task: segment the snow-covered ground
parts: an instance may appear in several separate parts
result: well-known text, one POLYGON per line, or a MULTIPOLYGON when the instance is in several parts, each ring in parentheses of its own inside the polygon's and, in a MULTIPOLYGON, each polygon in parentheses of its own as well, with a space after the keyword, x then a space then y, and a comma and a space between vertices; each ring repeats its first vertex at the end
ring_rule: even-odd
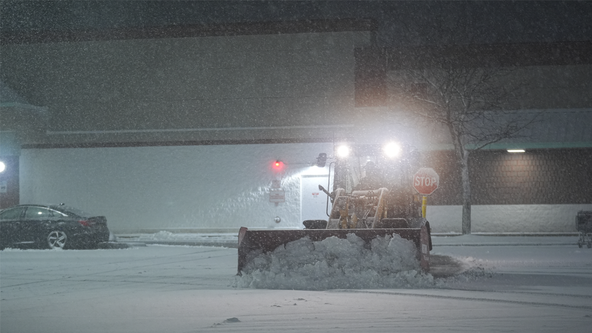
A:
MULTIPOLYGON (((132 240, 137 244, 152 243, 158 238, 169 245, 151 244, 122 249, 52 251, 8 249, 0 253, 0 332, 263 332, 495 332, 504 331, 535 332, 587 332, 592 326, 592 249, 576 247, 577 237, 504 237, 482 236, 434 237, 434 254, 438 257, 450 257, 464 266, 464 273, 453 277, 433 279, 433 283, 414 284, 409 282, 385 288, 306 290, 247 288, 241 282, 242 278, 236 276, 237 248, 181 245, 191 242, 197 244, 202 239, 233 243, 235 235, 173 235, 162 232, 157 235, 138 235, 122 239, 132 240)), ((352 275, 352 282, 358 282, 365 277, 352 275)))

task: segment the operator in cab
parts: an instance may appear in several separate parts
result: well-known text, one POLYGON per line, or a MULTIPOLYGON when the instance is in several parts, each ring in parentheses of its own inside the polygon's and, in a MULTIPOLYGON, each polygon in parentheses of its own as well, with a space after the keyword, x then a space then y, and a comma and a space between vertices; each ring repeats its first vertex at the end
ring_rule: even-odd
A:
POLYGON ((383 178, 379 169, 373 161, 368 161, 364 167, 365 175, 355 187, 354 190, 374 190, 383 187, 383 178))

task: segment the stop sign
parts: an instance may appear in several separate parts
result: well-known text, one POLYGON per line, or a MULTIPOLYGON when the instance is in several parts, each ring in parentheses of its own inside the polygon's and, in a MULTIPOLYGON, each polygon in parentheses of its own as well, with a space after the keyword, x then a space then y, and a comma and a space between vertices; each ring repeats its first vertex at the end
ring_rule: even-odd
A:
POLYGON ((413 175, 413 186, 420 194, 425 195, 429 195, 433 193, 437 189, 439 185, 439 177, 437 173, 431 168, 421 168, 413 175))

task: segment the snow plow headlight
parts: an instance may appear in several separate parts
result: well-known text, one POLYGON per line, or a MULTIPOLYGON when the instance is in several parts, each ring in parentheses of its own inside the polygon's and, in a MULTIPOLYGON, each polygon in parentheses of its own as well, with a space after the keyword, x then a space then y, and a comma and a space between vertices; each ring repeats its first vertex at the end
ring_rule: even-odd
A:
POLYGON ((392 159, 400 157, 400 156, 402 152, 402 148, 400 144, 396 142, 390 142, 383 146, 383 151, 386 157, 392 159))
POLYGON ((346 145, 341 145, 336 148, 336 156, 339 158, 345 158, 349 156, 350 151, 350 147, 346 145))

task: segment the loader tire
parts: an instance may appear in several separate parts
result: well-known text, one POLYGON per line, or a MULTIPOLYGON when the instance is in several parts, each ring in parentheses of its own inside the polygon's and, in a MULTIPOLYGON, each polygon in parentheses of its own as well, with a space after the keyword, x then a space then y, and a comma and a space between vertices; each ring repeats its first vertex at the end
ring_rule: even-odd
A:
POLYGON ((431 236, 431 230, 430 223, 425 218, 421 217, 417 218, 413 218, 411 221, 411 227, 414 228, 420 228, 425 225, 427 228, 428 233, 429 237, 429 251, 433 250, 433 248, 431 236))
POLYGON ((420 228, 427 223, 428 223, 427 219, 426 219, 422 217, 419 217, 415 218, 411 218, 409 222, 410 222, 410 227, 413 228, 420 228))

